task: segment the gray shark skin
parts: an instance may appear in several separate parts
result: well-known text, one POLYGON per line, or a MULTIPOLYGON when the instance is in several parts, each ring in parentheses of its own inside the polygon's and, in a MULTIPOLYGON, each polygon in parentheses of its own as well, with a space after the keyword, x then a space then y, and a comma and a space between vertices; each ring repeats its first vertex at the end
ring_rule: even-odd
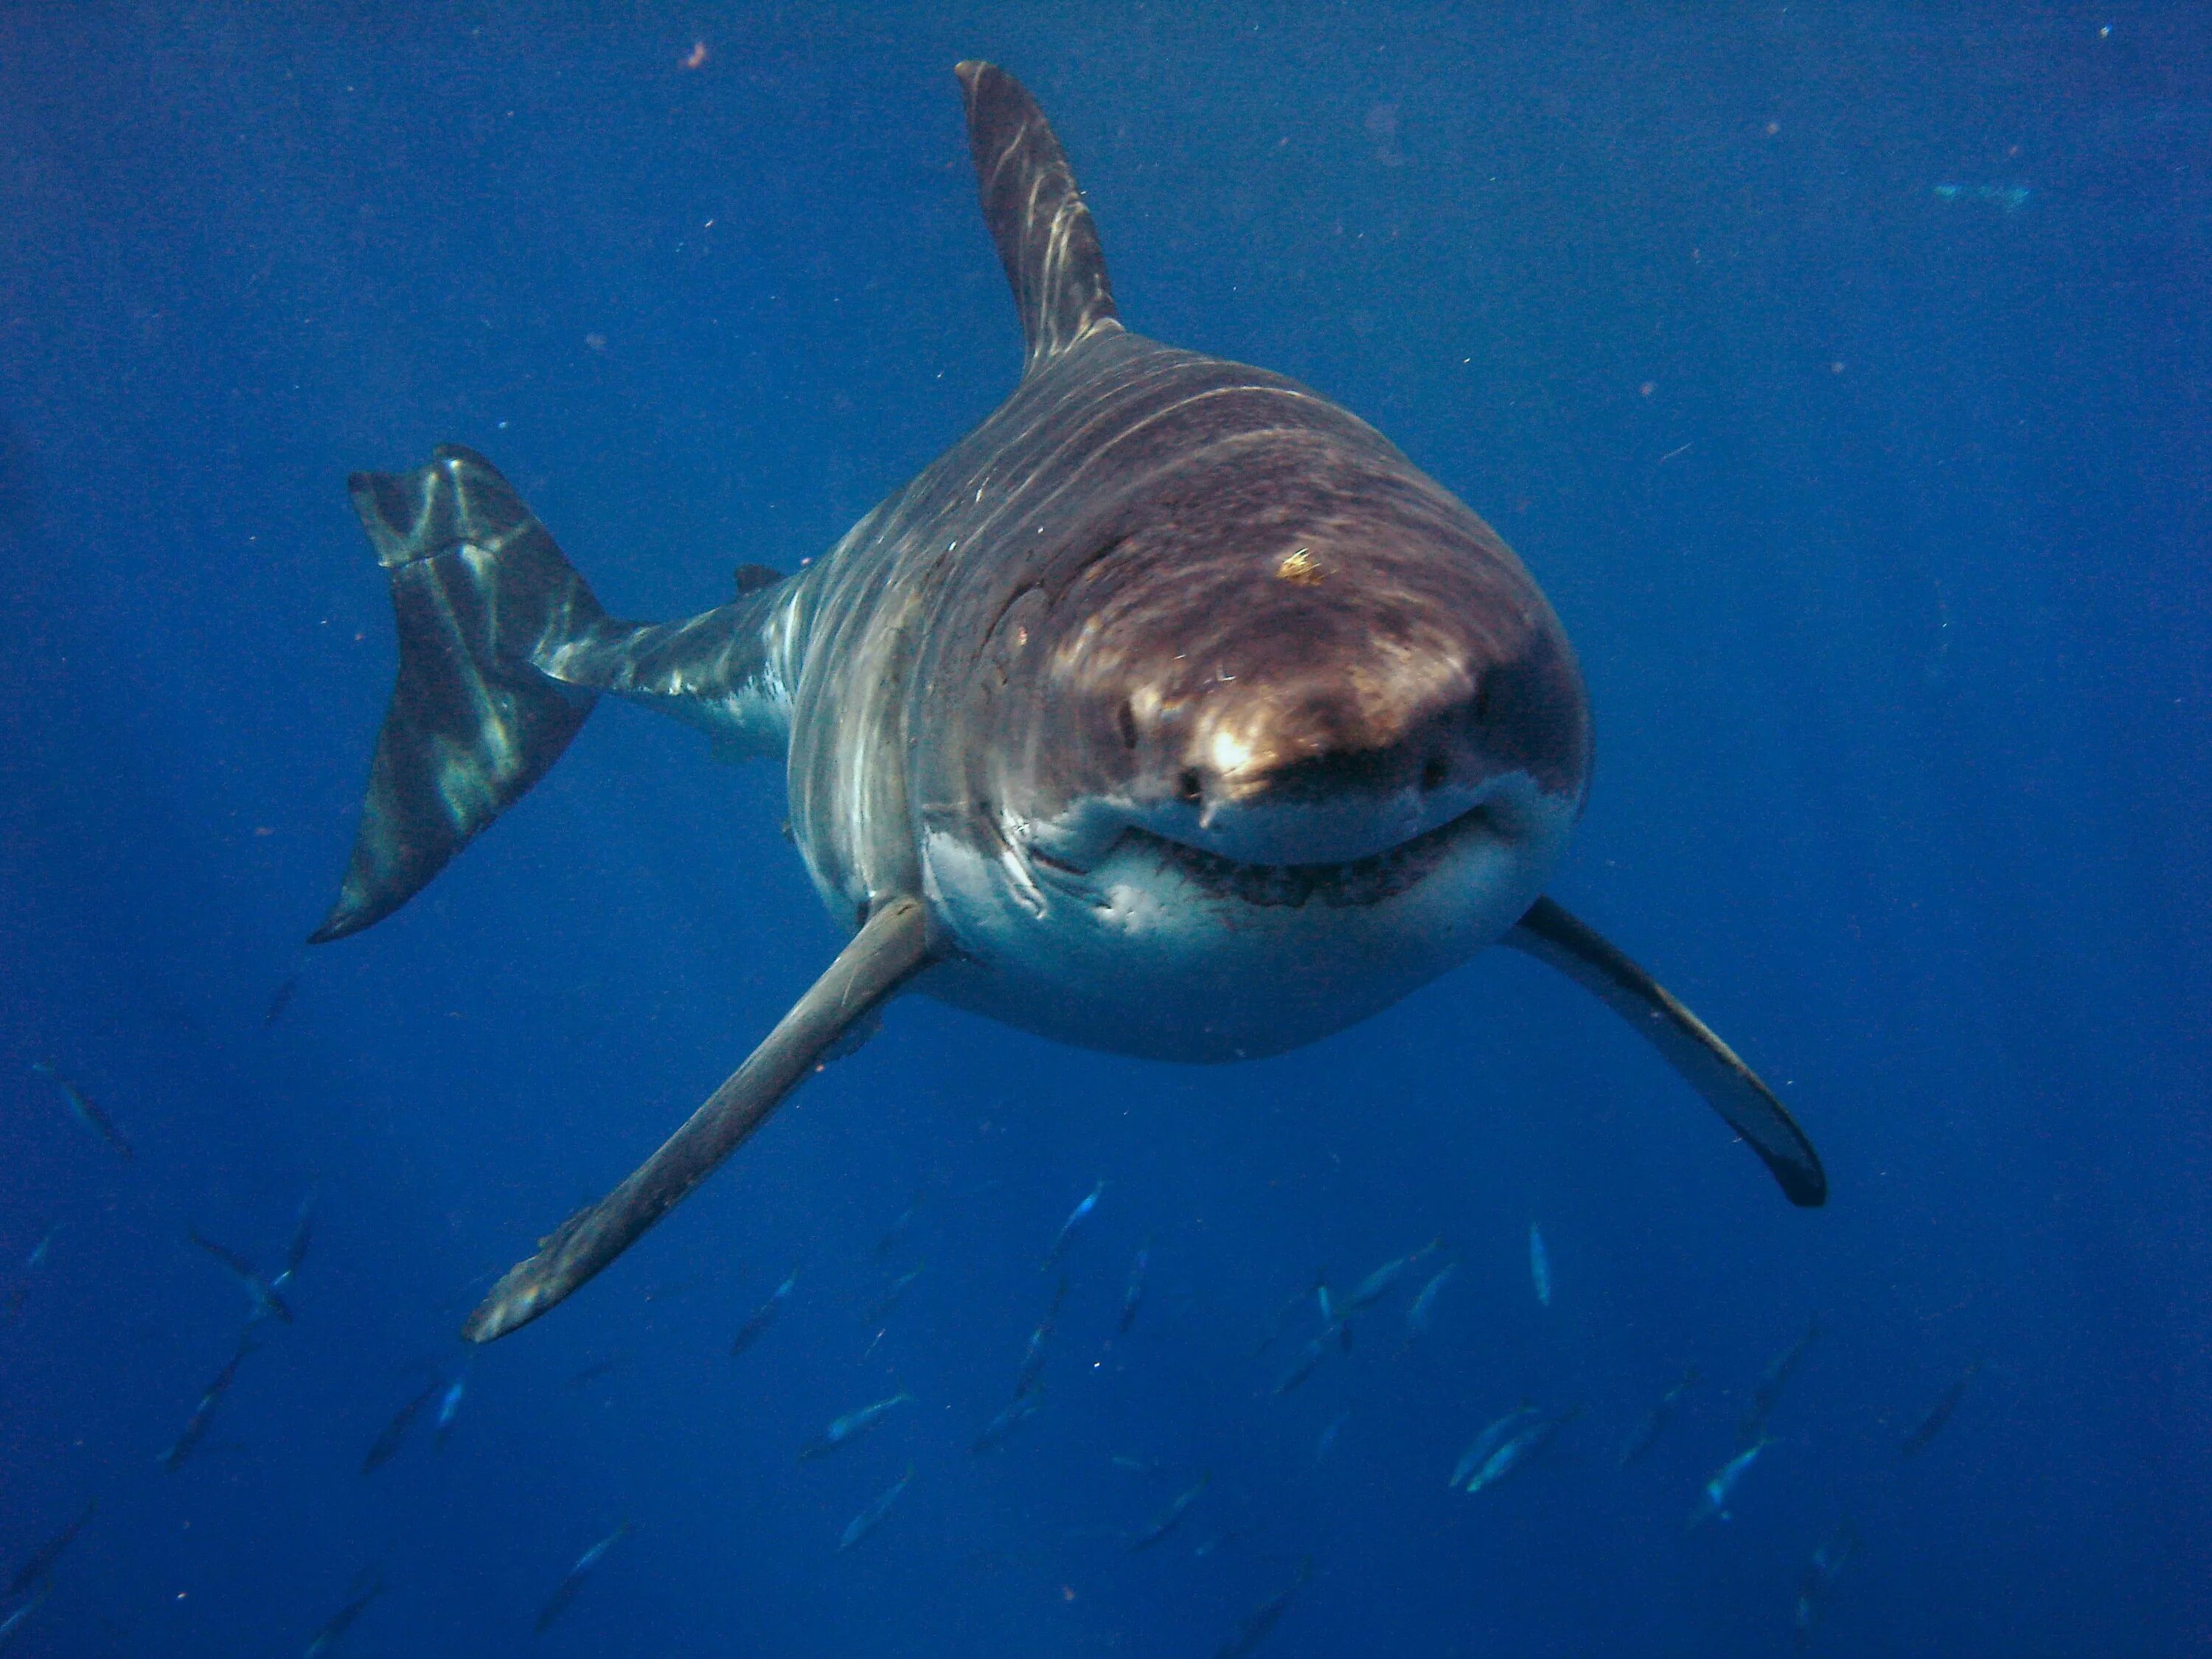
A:
POLYGON ((1592 752, 1587 701, 1572 649, 1533 578, 1497 533, 1363 422, 1285 377, 1150 342, 1121 326, 1090 211, 1038 106, 1002 70, 959 65, 983 213, 1014 293, 1027 347, 1023 379, 1003 406, 795 577, 747 570, 735 601, 674 625, 611 619, 536 518, 483 458, 453 446, 411 474, 355 476, 352 498, 393 589, 400 665, 349 872, 317 942, 351 934, 395 910, 551 766, 603 693, 653 706, 706 732, 720 757, 783 756, 793 836, 821 898, 854 939, 739 1070, 610 1197, 572 1218, 496 1285, 464 1333, 488 1341, 535 1317, 596 1273, 691 1189, 890 998, 908 988, 1080 1046, 1182 1060, 1219 1061, 1282 1052, 1356 1023, 1501 940, 1559 968, 1625 1015, 1750 1143, 1796 1204, 1821 1203, 1826 1182, 1810 1143, 1744 1062, 1623 954, 1542 895, 1585 799, 1592 752))

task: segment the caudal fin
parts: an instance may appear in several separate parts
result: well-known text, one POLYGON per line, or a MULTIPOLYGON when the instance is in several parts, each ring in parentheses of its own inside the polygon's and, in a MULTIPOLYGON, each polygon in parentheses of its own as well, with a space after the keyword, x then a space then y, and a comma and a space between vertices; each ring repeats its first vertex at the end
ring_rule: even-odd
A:
POLYGON ((441 446, 429 464, 405 474, 356 473, 348 481, 355 507, 390 580, 399 643, 398 678, 375 751, 363 813, 341 895, 310 942, 324 943, 356 933, 392 913, 424 886, 466 842, 527 791, 559 757, 590 713, 595 693, 555 679, 536 666, 550 650, 586 636, 605 621, 605 614, 544 526, 488 461, 460 446, 441 446))

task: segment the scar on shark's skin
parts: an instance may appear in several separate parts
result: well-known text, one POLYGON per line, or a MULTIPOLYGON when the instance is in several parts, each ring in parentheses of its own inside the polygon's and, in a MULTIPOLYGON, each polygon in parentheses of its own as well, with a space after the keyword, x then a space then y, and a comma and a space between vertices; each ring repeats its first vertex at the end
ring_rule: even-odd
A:
POLYGON ((1284 376, 1150 342, 1122 327, 1091 215, 1043 113, 1012 76, 975 62, 958 65, 983 216, 1012 287, 1025 341, 1022 379, 1001 408, 793 576, 740 564, 732 602, 673 624, 619 622, 605 611, 543 525, 482 456, 450 445, 412 473, 355 475, 352 501, 392 586, 400 660, 349 870, 317 943, 357 933, 400 907, 552 766, 604 693, 659 709, 703 731, 720 758, 781 757, 792 839, 848 945, 732 1077, 641 1168, 499 1281, 464 1334, 489 1341, 539 1316, 610 1262, 726 1159, 803 1079, 866 1036, 879 1007, 908 988, 1077 1045, 1207 1062, 1283 1052, 1358 1022, 1501 941, 1557 969, 1628 1019, 1753 1149, 1795 1204, 1822 1203, 1826 1181, 1811 1144, 1748 1066, 1628 957, 1543 894, 1585 799, 1592 752, 1587 699, 1572 647, 1532 576, 1493 530, 1360 420, 1284 376))

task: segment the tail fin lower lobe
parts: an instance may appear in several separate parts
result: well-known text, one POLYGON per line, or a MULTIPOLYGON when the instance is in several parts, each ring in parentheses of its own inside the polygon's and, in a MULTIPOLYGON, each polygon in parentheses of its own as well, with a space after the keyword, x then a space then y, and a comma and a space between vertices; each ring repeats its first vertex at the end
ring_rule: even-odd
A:
POLYGON ((556 680, 532 665, 544 651, 593 633, 605 615, 541 523, 490 464, 465 447, 441 446, 427 465, 404 474, 356 473, 349 480, 353 502, 391 584, 399 644, 398 678, 376 747, 364 811, 340 896, 310 942, 323 943, 354 933, 391 914, 425 885, 467 842, 528 790, 561 755, 597 701, 593 691, 556 680))

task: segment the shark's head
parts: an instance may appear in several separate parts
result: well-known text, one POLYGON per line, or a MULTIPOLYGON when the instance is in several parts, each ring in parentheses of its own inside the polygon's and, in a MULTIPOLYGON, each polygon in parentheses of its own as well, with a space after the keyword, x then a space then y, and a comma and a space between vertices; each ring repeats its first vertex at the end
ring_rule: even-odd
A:
POLYGON ((972 672, 973 727, 922 738, 944 763, 927 781, 922 856, 932 902, 959 957, 939 976, 940 994, 1060 1037, 1105 1048, 1184 1059, 1225 1059, 1282 1050, 1367 1016, 1500 937, 1540 893, 1585 797, 1590 727, 1579 670, 1560 625, 1526 569, 1486 525, 1361 428, 1351 444, 1332 434, 1269 432, 1202 449, 1059 529, 1057 551, 1001 599, 972 672))

